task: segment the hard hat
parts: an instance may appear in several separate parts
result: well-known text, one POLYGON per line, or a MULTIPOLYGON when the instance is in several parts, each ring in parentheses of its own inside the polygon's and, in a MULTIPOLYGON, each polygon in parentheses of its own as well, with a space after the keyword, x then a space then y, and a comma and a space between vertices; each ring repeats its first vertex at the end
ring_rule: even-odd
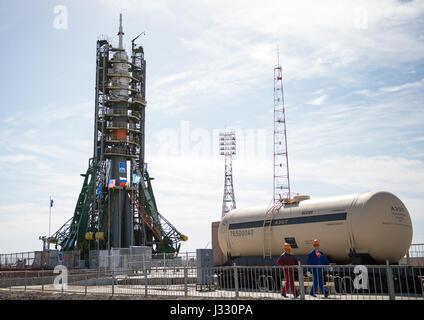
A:
POLYGON ((288 243, 284 243, 284 249, 291 249, 291 245, 288 243))
POLYGON ((314 247, 316 245, 320 246, 318 245, 320 245, 320 241, 317 239, 316 238, 313 242, 314 247))

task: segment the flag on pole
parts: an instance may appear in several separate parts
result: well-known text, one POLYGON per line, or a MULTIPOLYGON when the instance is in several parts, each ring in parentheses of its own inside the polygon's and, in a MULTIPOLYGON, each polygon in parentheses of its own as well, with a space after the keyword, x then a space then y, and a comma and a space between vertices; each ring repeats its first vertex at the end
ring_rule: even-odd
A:
POLYGON ((53 207, 53 199, 50 199, 50 208, 53 207))
POLYGON ((115 179, 109 179, 108 188, 111 189, 109 188, 114 188, 115 186, 115 179))
POLYGON ((120 186, 126 186, 127 184, 127 178, 125 177, 120 177, 120 186))

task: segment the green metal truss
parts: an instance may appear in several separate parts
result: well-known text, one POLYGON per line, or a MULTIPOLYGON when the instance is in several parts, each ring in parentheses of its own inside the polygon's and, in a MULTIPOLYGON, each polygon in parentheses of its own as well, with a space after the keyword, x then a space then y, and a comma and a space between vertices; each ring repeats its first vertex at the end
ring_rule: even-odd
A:
MULTIPOLYGON (((163 216, 159 213, 157 207, 156 202, 153 191, 151 180, 154 180, 149 175, 146 170, 144 173, 144 181, 146 182, 147 186, 146 190, 141 190, 140 195, 141 195, 139 200, 145 209, 152 218, 160 234, 162 239, 156 239, 160 240, 156 248, 156 253, 178 253, 181 245, 181 241, 186 241, 188 237, 181 233, 163 216), (148 195, 146 198, 146 191, 148 195)), ((141 189, 145 188, 144 184, 140 184, 141 189)))
MULTIPOLYGON (((90 164, 86 174, 82 174, 84 180, 82 188, 78 198, 73 217, 70 219, 49 238, 49 242, 60 246, 62 251, 67 251, 78 250, 84 255, 88 253, 88 250, 97 248, 102 249, 106 249, 108 240, 112 242, 112 236, 108 231, 108 219, 113 217, 108 214, 109 208, 108 206, 109 200, 113 200, 116 195, 113 189, 110 189, 103 199, 102 207, 99 213, 98 219, 90 219, 91 209, 93 198, 94 183, 96 174, 96 168, 95 164, 90 164), (96 247, 95 241, 86 239, 86 232, 104 232, 104 240, 100 241, 96 247)), ((182 241, 187 241, 187 237, 181 233, 163 216, 158 212, 156 202, 154 195, 150 176, 146 170, 143 176, 144 183, 140 184, 137 200, 142 207, 152 219, 156 228, 159 232, 160 238, 153 233, 148 227, 143 230, 146 235, 146 242, 145 244, 136 230, 134 231, 135 239, 135 245, 155 245, 154 253, 178 254, 182 241)))
POLYGON ((93 191, 95 176, 95 165, 90 165, 86 173, 80 175, 84 177, 83 185, 77 201, 73 217, 66 222, 63 226, 50 237, 49 242, 56 243, 56 246, 60 245, 63 251, 69 251, 77 249, 81 249, 84 241, 87 230, 88 215, 93 198, 93 191), (78 248, 76 246, 78 243, 78 248))

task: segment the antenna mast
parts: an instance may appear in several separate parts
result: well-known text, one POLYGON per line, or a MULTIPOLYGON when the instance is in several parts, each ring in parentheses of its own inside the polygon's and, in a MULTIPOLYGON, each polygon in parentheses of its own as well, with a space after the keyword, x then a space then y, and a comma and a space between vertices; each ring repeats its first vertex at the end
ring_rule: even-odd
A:
POLYGON ((286 125, 282 73, 282 68, 279 61, 279 50, 278 48, 277 59, 277 64, 274 68, 274 105, 273 120, 274 124, 273 145, 274 152, 273 167, 273 198, 265 215, 263 225, 263 258, 272 258, 272 229, 273 219, 283 205, 291 202, 290 187, 288 159, 286 125))
POLYGON ((287 139, 285 115, 284 96, 283 88, 282 69, 279 60, 279 50, 278 48, 277 60, 277 64, 274 68, 274 166, 273 173, 274 177, 273 182, 273 202, 275 203, 282 200, 290 200, 291 195, 290 192, 289 166, 288 162, 287 139))

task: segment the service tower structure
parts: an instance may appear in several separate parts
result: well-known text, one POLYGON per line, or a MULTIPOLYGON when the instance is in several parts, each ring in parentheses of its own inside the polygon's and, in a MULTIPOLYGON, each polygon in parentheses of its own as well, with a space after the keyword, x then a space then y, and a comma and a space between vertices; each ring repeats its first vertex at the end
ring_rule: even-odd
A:
POLYGON ((129 57, 123 45, 123 36, 122 15, 120 15, 118 37, 118 47, 114 46, 105 39, 98 39, 96 50, 96 73, 93 158, 90 158, 88 171, 84 175, 84 182, 73 217, 64 224, 48 241, 58 243, 64 251, 79 249, 83 253, 93 249, 126 248, 143 245, 152 246, 154 252, 178 253, 180 246, 180 242, 188 239, 178 231, 158 211, 152 187, 145 160, 145 120, 146 98, 146 65, 143 46, 134 44, 139 35, 131 43, 131 53, 129 57))

